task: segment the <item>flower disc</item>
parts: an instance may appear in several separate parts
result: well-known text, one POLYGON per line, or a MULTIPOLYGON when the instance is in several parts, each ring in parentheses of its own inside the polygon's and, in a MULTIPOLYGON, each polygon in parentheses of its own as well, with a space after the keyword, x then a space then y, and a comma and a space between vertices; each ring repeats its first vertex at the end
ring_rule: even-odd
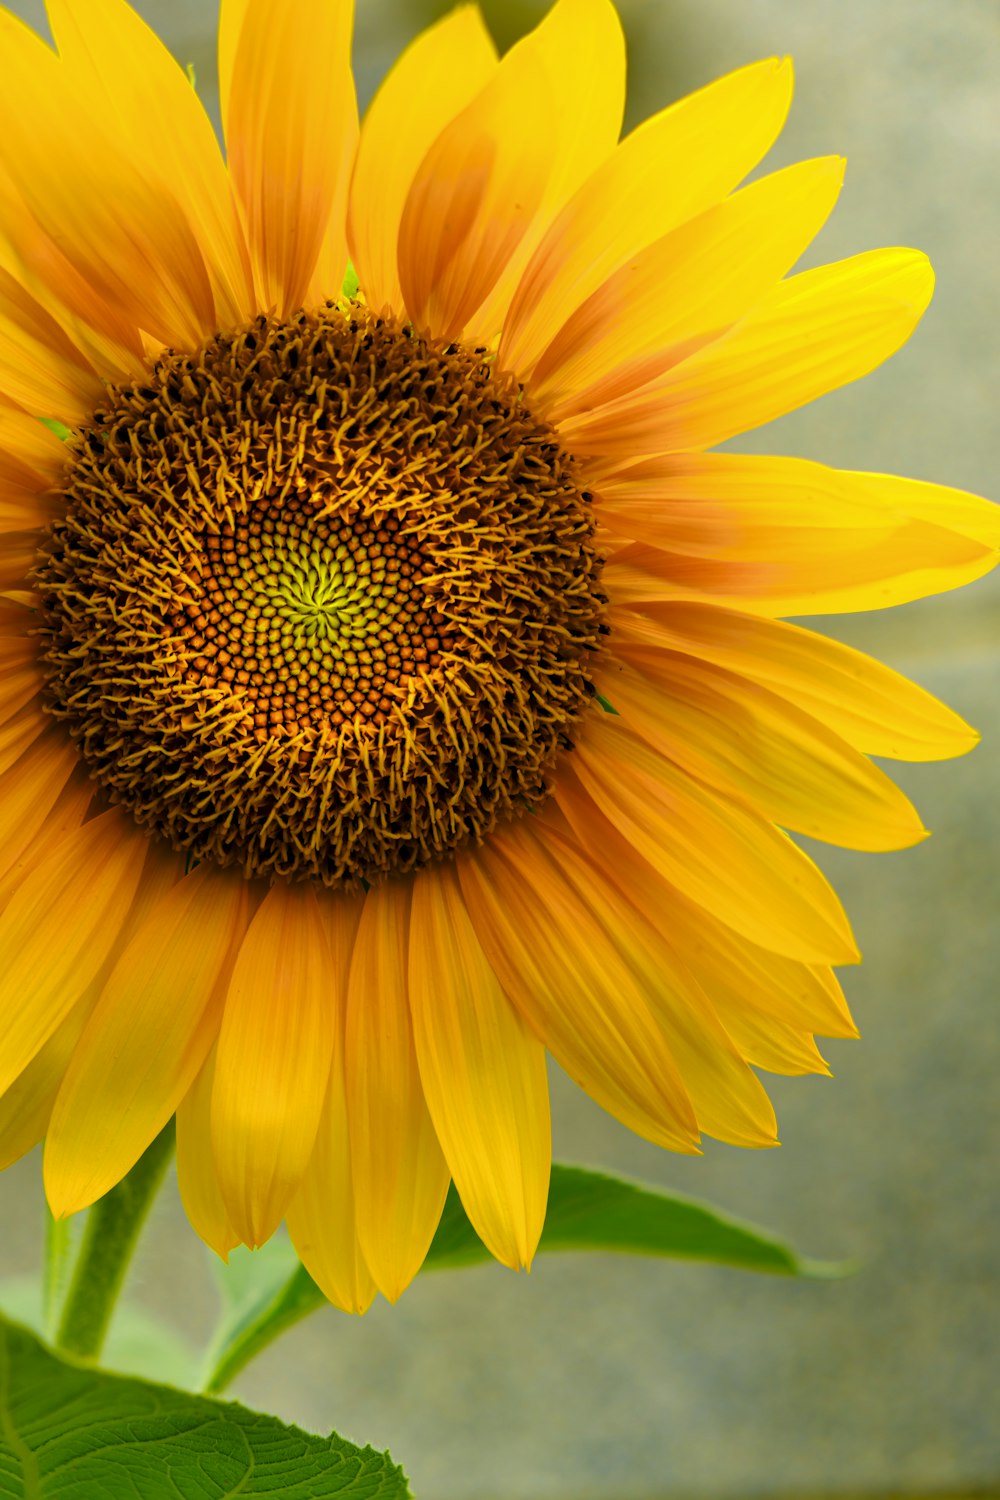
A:
POLYGON ((347 883, 422 866, 544 797, 550 764, 593 692, 589 667, 600 638, 602 605, 588 500, 551 428, 532 416, 512 379, 495 375, 484 351, 420 339, 403 325, 331 304, 284 322, 262 316, 237 335, 219 335, 193 356, 165 352, 144 385, 113 390, 75 447, 64 483, 67 512, 51 529, 35 577, 42 597, 49 708, 67 722, 85 760, 108 794, 180 851, 259 874, 347 883))

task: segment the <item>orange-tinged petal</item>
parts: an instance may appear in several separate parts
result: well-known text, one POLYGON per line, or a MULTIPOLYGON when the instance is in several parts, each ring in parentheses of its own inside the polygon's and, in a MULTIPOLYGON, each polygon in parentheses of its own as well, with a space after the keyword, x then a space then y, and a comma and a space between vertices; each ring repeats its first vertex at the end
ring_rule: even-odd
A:
POLYGON ((335 1015, 334 1043, 328 1088, 314 1148, 302 1182, 286 1213, 288 1230, 300 1258, 328 1299, 343 1311, 362 1314, 373 1301, 377 1289, 362 1252, 356 1224, 354 1175, 348 1123, 344 1039, 346 998, 353 947, 365 898, 339 897, 322 903, 330 944, 332 967, 328 998, 335 1015))
POLYGON ((35 743, 32 753, 23 757, 0 778, 0 871, 13 861, 41 830, 78 763, 78 754, 60 725, 52 725, 35 743))
POLYGON ((753 1067, 786 1076, 816 1075, 830 1076, 830 1070, 812 1035, 746 1007, 729 1005, 720 1000, 712 1000, 719 1018, 741 1053, 753 1067))
POLYGON ((33 696, 24 706, 11 714, 0 726, 0 776, 10 769, 34 743, 51 721, 43 710, 39 699, 33 696))
POLYGON ((529 382, 533 403, 555 422, 620 396, 677 363, 691 350, 718 337, 736 322, 791 268, 818 232, 834 206, 843 178, 844 160, 830 157, 803 162, 761 179, 646 248, 610 278, 580 306, 544 352, 529 382))
POLYGON ((857 533, 858 548, 846 551, 837 548, 834 567, 821 553, 784 561, 734 561, 676 553, 639 543, 615 552, 604 572, 605 590, 616 604, 628 606, 668 600, 709 602, 770 617, 863 611, 884 608, 956 588, 987 574, 997 565, 998 552, 961 534, 919 521, 905 521, 894 531, 857 533))
POLYGON ((465 900, 480 943, 506 994, 520 1009, 565 1071, 606 1109, 639 1134, 671 1149, 689 1152, 696 1148, 697 1122, 678 1069, 640 985, 604 926, 606 892, 592 862, 549 827, 534 828, 528 818, 493 833, 483 848, 459 857, 458 868, 465 900))
POLYGON ((400 56, 373 99, 362 124, 351 185, 348 215, 348 238, 351 257, 370 307, 403 310, 403 299, 397 268, 397 243, 401 213, 416 169, 437 136, 478 94, 496 68, 496 51, 477 6, 461 5, 420 35, 400 56))
POLYGON ((368 1266, 383 1295, 394 1302, 419 1270, 438 1224, 448 1188, 449 1174, 428 1110, 420 1080, 407 997, 410 883, 397 880, 375 886, 367 895, 354 948, 347 1002, 345 1071, 358 1234, 368 1266))
POLYGON ((117 144, 113 131, 100 123, 87 99, 73 87, 59 58, 33 33, 0 10, 0 40, 5 56, 5 86, 0 99, 0 130, 5 142, 5 166, 20 196, 44 235, 82 278, 82 283, 53 285, 53 290, 87 320, 87 304, 80 305, 82 288, 91 285, 98 296, 163 343, 191 346, 215 330, 214 302, 205 263, 179 198, 156 177, 143 171, 117 144))
POLYGON ((625 105, 625 40, 620 20, 611 0, 557 0, 536 28, 518 43, 504 59, 504 68, 514 66, 518 52, 534 54, 544 67, 554 129, 545 143, 552 166, 546 187, 533 219, 485 301, 466 328, 467 342, 492 344, 500 332, 512 298, 529 259, 560 209, 614 148, 620 135, 625 105))
POLYGON ((504 993, 478 940, 453 866, 439 865, 415 877, 410 922, 409 995, 421 1081, 437 1134, 465 1209, 482 1241, 497 1259, 511 1267, 530 1266, 544 1222, 551 1161, 551 1137, 544 1049, 504 993))
POLYGON ((10 399, 0 395, 0 483, 22 489, 28 494, 43 490, 59 475, 66 461, 66 451, 62 442, 47 426, 10 399))
POLYGON ((43 301, 105 381, 127 383, 145 369, 142 341, 137 327, 99 295, 30 214, 0 161, 0 255, 5 269, 43 301))
POLYGON ((215 1166, 211 1136, 211 1101, 214 1082, 217 1044, 214 1044, 194 1082, 176 1110, 176 1164, 178 1187, 187 1217, 200 1238, 225 1261, 240 1240, 227 1215, 215 1166))
POLYGON ((641 855, 602 813, 574 773, 570 761, 560 765, 554 798, 573 832, 619 889, 653 924, 668 934, 682 961, 695 974, 715 1009, 751 1008, 797 1032, 816 1032, 835 1037, 856 1037, 858 1033, 836 977, 828 967, 805 964, 767 950, 733 932, 674 887, 641 855))
MULTIPOLYGON (((636 982, 658 1025, 683 1082, 684 1091, 693 1108, 698 1130, 730 1143, 751 1147, 771 1146, 775 1143, 776 1127, 773 1109, 765 1092, 740 1055, 719 1020, 694 968, 688 964, 660 910, 650 914, 630 899, 623 881, 616 890, 602 850, 579 840, 578 855, 590 853, 591 903, 599 909, 605 933, 636 982)), ((547 810, 542 819, 547 824, 550 814, 547 810)))
POLYGON ((25 588, 29 576, 36 564, 40 538, 37 531, 7 531, 4 527, 3 501, 0 497, 0 531, 2 538, 0 545, 0 589, 25 588))
POLYGON ((925 255, 905 248, 869 252, 786 279, 732 330, 637 391, 565 421, 560 427, 568 447, 578 454, 635 455, 704 448, 761 425, 866 374, 885 361, 909 337, 930 301, 935 278, 925 255))
POLYGON ((302 306, 322 252, 325 274, 334 277, 325 294, 338 296, 346 262, 345 210, 350 168, 357 135, 356 99, 350 66, 351 0, 300 0, 294 5, 275 6, 271 0, 249 0, 239 29, 227 102, 226 134, 230 171, 243 207, 253 260, 259 306, 285 317, 302 306))
POLYGON ((586 480, 600 491, 599 520, 609 531, 669 552, 716 561, 756 564, 761 580, 787 578, 781 569, 788 564, 807 565, 893 538, 907 518, 883 506, 872 505, 840 471, 804 459, 711 452, 684 452, 647 459, 605 474, 589 472, 586 480))
POLYGON ((224 139, 228 139, 228 125, 231 93, 236 59, 243 27, 251 0, 220 0, 217 40, 219 97, 224 139))
POLYGON ((252 289, 249 259, 228 176, 211 122, 189 80, 162 42, 125 0, 46 0, 51 29, 67 75, 113 122, 117 139, 132 151, 138 165, 168 185, 183 184, 183 204, 209 271, 220 325, 225 328, 240 323, 252 313, 252 289))
POLYGON ((87 816, 94 796, 94 787, 84 767, 77 766, 54 802, 46 812, 40 827, 33 831, 33 819, 26 815, 24 823, 12 832, 8 843, 0 846, 0 910, 2 910, 29 873, 44 860, 50 850, 69 834, 80 828, 87 816))
POLYGON ((53 1105, 64 1075, 93 1004, 93 997, 86 997, 74 1006, 41 1048, 0 1098, 0 1170, 4 1170, 38 1144, 45 1136, 53 1105))
POLYGON ((838 899, 813 862, 787 836, 739 802, 703 786, 644 743, 617 718, 591 712, 578 735, 572 764, 582 783, 612 823, 668 881, 724 923, 759 945, 805 962, 850 963, 859 959, 849 925, 838 899))
POLYGON ((893 475, 867 472, 839 471, 841 487, 847 495, 877 512, 902 515, 966 537, 992 549, 1000 549, 1000 504, 974 494, 950 487, 893 475))
POLYGON ((0 723, 6 723, 40 693, 44 681, 38 663, 38 640, 24 633, 7 633, 0 625, 0 723))
POLYGON ((72 426, 91 414, 104 389, 93 368, 53 317, 13 276, 0 267, 0 386, 8 396, 38 416, 55 416, 72 426))
POLYGON ((330 996, 331 958, 317 899, 309 884, 272 887, 251 922, 233 968, 220 1032, 212 1106, 212 1136, 216 1165, 229 1218, 250 1248, 265 1242, 277 1226, 304 1173, 316 1137, 334 1043, 335 1015, 330 996))
POLYGON ((114 944, 134 898, 149 844, 120 811, 113 810, 87 823, 60 842, 29 872, 0 915, 0 999, 4 1045, 0 1068, 1 1094, 47 1041, 99 971, 114 944))
POLYGON ((642 614, 617 609, 610 614, 615 640, 669 649, 717 664, 763 685, 791 700, 865 754, 912 761, 944 759, 966 753, 978 742, 978 735, 958 715, 918 685, 857 650, 799 626, 698 603, 648 604, 642 614))
POLYGON ((54 1107, 47 1137, 44 1168, 47 1197, 56 1216, 83 1209, 115 1185, 130 1169, 169 1120, 196 1077, 217 1034, 221 1018, 221 1002, 233 952, 246 926, 247 887, 241 876, 204 866, 183 877, 156 906, 113 968, 76 1049, 54 1107))
POLYGON ((544 61, 534 49, 513 49, 477 97, 441 132, 419 165, 402 210, 398 241, 398 272, 406 311, 419 330, 444 338, 457 338, 498 281, 543 203, 552 168, 547 143, 556 125, 544 61))
POLYGON ((908 847, 928 836, 915 809, 899 788, 863 755, 799 707, 764 687, 721 668, 678 653, 620 644, 597 683, 623 719, 657 750, 695 777, 746 803, 764 817, 792 831, 844 846, 873 852, 908 847))
POLYGON ((288 1230, 303 1265, 331 1303, 347 1313, 364 1314, 378 1290, 365 1261, 357 1231, 345 1085, 343 1050, 338 1046, 330 1073, 329 1085, 312 1155, 298 1190, 287 1209, 288 1230))
POLYGON ((787 115, 792 93, 792 70, 788 60, 769 59, 738 71, 693 94, 643 123, 598 167, 558 215, 529 262, 506 319, 498 357, 501 366, 527 378, 540 355, 577 307, 638 251, 726 197, 774 143, 787 115))
POLYGON ((0 1099, 0 1171, 41 1141, 46 1132, 53 1105, 72 1055, 102 988, 104 975, 111 966, 117 953, 124 949, 152 906, 177 878, 181 863, 173 857, 161 858, 151 849, 143 869, 135 899, 101 971, 27 1066, 0 1099))

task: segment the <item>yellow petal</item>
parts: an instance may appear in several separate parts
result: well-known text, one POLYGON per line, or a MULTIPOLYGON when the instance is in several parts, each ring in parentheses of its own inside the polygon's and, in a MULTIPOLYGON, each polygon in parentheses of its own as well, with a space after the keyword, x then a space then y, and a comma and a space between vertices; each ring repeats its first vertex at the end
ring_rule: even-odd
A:
POLYGON ((671 1149, 691 1152, 697 1136, 697 1123, 681 1077, 641 987, 604 925, 612 897, 590 861, 550 827, 535 828, 527 818, 493 833, 484 847, 457 860, 463 892, 480 943, 507 996, 517 1005, 565 1071, 600 1104, 635 1132, 671 1149))
POLYGON ((881 851, 913 846, 927 836, 916 810, 896 785, 864 756, 799 707, 761 685, 716 666, 678 653, 620 644, 597 683, 623 719, 652 746, 696 778, 736 798, 780 826, 831 843, 862 850, 881 851))
POLYGON ((211 1101, 214 1082, 217 1045, 213 1045, 193 1084, 176 1109, 176 1164, 178 1187, 187 1217, 199 1237, 225 1261, 240 1240, 227 1215, 213 1156, 211 1134, 211 1101))
POLYGON ((350 38, 353 7, 349 0, 298 0, 297 4, 276 6, 269 0, 248 0, 236 44, 226 115, 226 136, 230 170, 243 208, 253 259, 259 305, 286 317, 302 305, 322 251, 330 263, 340 261, 335 284, 326 287, 327 296, 338 296, 346 262, 345 216, 347 188, 357 131, 356 102, 350 64, 350 38))
POLYGON ((317 900, 309 884, 272 887, 254 916, 235 963, 228 990, 219 1041, 212 1105, 213 1150, 228 1214, 241 1239, 252 1248, 264 1242, 278 1226, 306 1168, 318 1128, 334 1042, 335 1017, 330 995, 331 959, 317 900))
POLYGON ((27 877, 64 838, 81 827, 91 809, 95 789, 85 768, 77 766, 53 804, 48 809, 40 826, 36 830, 30 816, 26 815, 24 824, 14 830, 7 846, 0 845, 0 912, 4 909, 11 897, 27 877))
POLYGON ((0 531, 3 535, 0 547, 0 589, 23 588, 35 566, 40 538, 38 531, 7 531, 4 527, 4 505, 0 497, 0 531))
POLYGON ((43 302, 104 380, 125 385, 145 370, 142 341, 136 326, 98 294, 30 214, 0 160, 0 250, 4 268, 43 302))
POLYGON ((228 138, 228 127, 230 102, 236 58, 244 25, 251 0, 220 0, 217 41, 220 108, 224 138, 228 138))
POLYGON ((811 1035, 745 1007, 733 1007, 716 1000, 715 1006, 720 1019, 747 1062, 756 1068, 787 1076, 815 1075, 830 1076, 830 1069, 811 1035))
MULTIPOLYGON (((15 634, 7 631, 0 625, 0 723, 5 723, 17 714, 39 694, 44 684, 38 661, 38 639, 21 631, 15 634)), ((30 615, 24 623, 35 623, 30 615)))
POLYGON ((5 165, 21 198, 46 238, 82 278, 82 284, 53 285, 53 290, 86 318, 81 289, 89 284, 99 296, 163 343, 191 346, 215 330, 214 302, 205 263, 179 198, 154 175, 144 171, 118 146, 113 131, 100 123, 89 101, 74 88, 57 56, 33 33, 0 10, 0 40, 5 56, 5 85, 0 100, 0 132, 5 142, 5 165))
POLYGON ((10 399, 0 395, 0 483, 21 488, 28 494, 44 489, 60 474, 66 461, 66 450, 62 442, 47 426, 10 399))
MULTIPOLYGON (((748 1063, 783 1074, 829 1073, 810 1034, 814 1030, 837 1036, 857 1036, 837 981, 829 969, 813 968, 759 948, 724 927, 666 883, 597 808, 568 765, 561 766, 556 789, 557 803, 573 830, 630 902, 645 916, 653 933, 669 934, 669 943, 699 986, 692 997, 689 986, 673 986, 692 1011, 694 1058, 678 1052, 702 1130, 741 1145, 773 1145, 774 1118, 762 1092, 749 1087, 746 1074, 733 1064, 732 1049, 748 1063), (725 1041, 719 1044, 718 1027, 724 1029, 725 1041), (711 1024, 704 1026, 706 1001, 711 1024)), ((650 992, 659 993, 672 965, 664 965, 647 936, 642 946, 653 949, 654 974, 650 992)))
POLYGON ((183 205, 208 268, 220 327, 236 326, 249 317, 253 309, 249 258, 228 176, 211 122, 186 74, 152 30, 124 0, 47 0, 47 13, 57 48, 71 82, 99 106, 121 142, 132 151, 137 164, 168 187, 183 184, 183 205))
POLYGON ((698 783, 645 744, 617 718, 591 712, 577 737, 572 766, 584 786, 612 823, 669 882, 724 923, 759 945, 805 962, 850 963, 859 959, 850 928, 838 899, 813 862, 788 837, 740 803, 698 783))
POLYGON ((738 71, 693 94, 641 124, 591 176, 560 213, 531 258, 506 318, 498 356, 500 365, 527 378, 540 355, 577 307, 638 251, 724 198, 765 154, 782 128, 791 99, 792 75, 790 63, 771 58, 738 71))
POLYGON ((424 1097, 417 1062, 407 997, 410 884, 397 879, 374 887, 367 895, 355 945, 349 983, 346 1029, 346 1083, 358 1234, 366 1261, 381 1292, 395 1302, 421 1266, 438 1224, 450 1178, 424 1097))
POLYGON ((61 726, 53 725, 37 739, 30 755, 24 756, 0 778, 0 871, 12 863, 41 830, 78 763, 77 753, 61 726))
POLYGON ((84 1000, 77 1003, 6 1091, 0 1098, 0 1170, 4 1170, 38 1144, 45 1136, 54 1101, 74 1049, 88 1017, 93 1002, 84 1000))
POLYGON ((327 1093, 313 1152, 298 1192, 290 1203, 286 1215, 289 1234, 304 1265, 330 1301, 345 1312, 363 1313, 375 1298, 376 1286, 364 1258, 356 1227, 354 1175, 348 1125, 344 1035, 348 976, 364 898, 338 897, 323 903, 332 961, 331 982, 327 998, 335 1016, 334 1046, 327 1093))
POLYGON ((479 1236, 497 1259, 510 1267, 530 1266, 544 1222, 551 1158, 549 1107, 544 1048, 506 997, 477 939, 454 867, 441 864, 415 877, 410 922, 409 993, 420 1076, 434 1125, 464 1207, 479 1236))
POLYGON ((909 337, 930 301, 935 278, 925 255, 913 250, 889 249, 872 251, 788 278, 731 331, 636 392, 566 421, 560 427, 569 449, 579 454, 650 454, 707 447, 763 424, 876 369, 909 337))
POLYGON ((808 556, 775 561, 735 561, 671 552, 639 543, 616 552, 603 572, 606 590, 615 603, 626 606, 666 600, 708 602, 769 617, 864 611, 887 607, 957 588, 988 573, 997 565, 998 552, 961 534, 919 521, 905 521, 884 537, 879 530, 856 533, 857 547, 846 552, 837 547, 833 561, 810 547, 808 556))
POLYGON ((478 96, 441 132, 418 167, 403 208, 398 239, 398 272, 406 311, 418 329, 443 338, 457 339, 498 281, 543 203, 552 168, 546 143, 555 126, 544 61, 534 49, 512 49, 478 96))
MULTIPOLYGON (((591 903, 600 909, 602 924, 618 955, 637 984, 658 1025, 695 1116, 698 1130, 730 1143, 753 1148, 774 1145, 777 1126, 769 1099, 721 1024, 693 966, 689 964, 664 917, 662 906, 651 914, 639 908, 622 882, 613 881, 604 850, 590 842, 586 849, 591 859, 591 903)), ((548 823, 549 811, 541 819, 548 823)))
POLYGON ((329 1085, 312 1155, 298 1191, 287 1208, 287 1227, 301 1261, 329 1301, 345 1312, 363 1314, 374 1299, 377 1287, 366 1264, 357 1233, 342 1046, 338 1046, 330 1073, 329 1085))
POLYGON ((0 386, 8 396, 39 416, 55 416, 72 426, 90 416, 104 389, 93 368, 52 316, 8 273, 0 267, 0 386))
POLYGON ((115 964, 79 1042, 55 1103, 47 1137, 44 1168, 47 1197, 57 1217, 86 1207, 122 1179, 169 1120, 199 1072, 220 1025, 222 996, 234 949, 246 926, 246 883, 237 875, 203 866, 185 877, 162 899, 115 964))
POLYGON ((912 761, 944 759, 966 753, 978 742, 978 735, 957 714, 916 684, 859 651, 801 627, 703 604, 672 603, 647 605, 643 615, 620 609, 611 614, 613 636, 618 640, 667 648, 719 665, 762 684, 795 703, 865 754, 912 761))
POLYGON ((54 1102, 73 1053, 99 995, 105 974, 118 954, 124 949, 148 913, 180 873, 180 862, 173 857, 161 858, 152 849, 145 863, 133 904, 97 977, 87 988, 43 1046, 0 1099, 0 1171, 38 1143, 46 1133, 54 1102))
POLYGON ((716 1009, 728 1015, 735 1009, 749 1008, 798 1032, 815 1032, 834 1037, 856 1037, 858 1033, 836 977, 828 967, 805 964, 767 950, 743 938, 668 883, 600 811, 572 769, 571 759, 560 765, 554 797, 574 833, 617 886, 654 926, 667 933, 685 965, 692 971, 716 1009))
POLYGON ((557 0, 538 26, 512 48, 502 63, 505 68, 514 66, 518 53, 533 54, 545 70, 553 129, 545 143, 551 165, 546 187, 534 217, 491 291, 466 328, 467 342, 493 344, 501 329, 512 298, 529 259, 558 212, 614 148, 620 135, 625 103, 625 41, 620 20, 611 0, 557 0))
POLYGON ((881 473, 837 471, 842 491, 849 497, 881 514, 900 515, 961 535, 992 549, 1000 549, 1000 504, 968 492, 932 483, 881 473))
POLYGON ((42 732, 52 723, 44 712, 39 698, 33 696, 24 706, 13 713, 0 726, 0 776, 10 769, 34 743, 42 732))
POLYGON ((710 452, 685 452, 647 459, 606 474, 587 473, 587 481, 600 490, 599 520, 609 531, 669 552, 721 562, 756 565, 756 577, 785 581, 784 566, 827 562, 833 554, 854 552, 893 537, 906 520, 904 514, 871 504, 841 472, 803 459, 710 452))
POLYGON ((423 33, 401 55, 377 92, 363 120, 350 190, 348 235, 351 257, 370 307, 403 310, 403 300, 397 269, 397 241, 403 206, 417 167, 437 136, 476 96, 496 68, 496 51, 477 6, 461 5, 423 33))
POLYGON ((149 844, 117 809, 92 820, 65 838, 30 871, 0 915, 0 1003, 4 1044, 0 1068, 1 1094, 53 1033, 99 971, 114 943, 134 897, 149 844))
POLYGON ((553 422, 621 396, 677 363, 693 349, 718 337, 736 322, 791 268, 818 232, 834 206, 843 179, 844 161, 830 157, 800 163, 761 179, 646 248, 620 269, 580 306, 544 352, 529 382, 533 403, 553 422))

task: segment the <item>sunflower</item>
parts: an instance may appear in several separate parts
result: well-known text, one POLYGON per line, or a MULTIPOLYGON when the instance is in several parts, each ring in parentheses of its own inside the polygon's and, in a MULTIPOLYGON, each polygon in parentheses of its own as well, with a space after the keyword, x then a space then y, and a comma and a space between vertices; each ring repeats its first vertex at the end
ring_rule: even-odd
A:
POLYGON ((483 1243, 508 1266, 529 1265, 544 1221, 551 1148, 545 1053, 632 1131, 675 1151, 696 1152, 702 1134, 749 1147, 775 1144, 775 1117, 756 1072, 826 1072, 812 1036, 857 1034, 831 968, 859 957, 839 900, 790 832, 868 851, 910 846, 925 836, 917 813, 869 756, 922 760, 963 754, 977 737, 953 712, 892 671, 781 617, 885 607, 977 579, 997 561, 998 512, 982 499, 927 483, 712 448, 869 371, 904 343, 931 297, 932 272, 919 252, 888 248, 789 276, 837 200, 843 162, 811 159, 739 187, 782 129, 792 89, 787 61, 752 64, 670 107, 622 139, 624 37, 609 0, 563 0, 501 60, 475 7, 460 7, 413 42, 384 81, 359 130, 349 62, 350 0, 223 0, 218 41, 225 158, 191 81, 124 0, 47 0, 56 51, 0 10, 0 514, 2 534, 0 790, 1 1160, 6 1165, 45 1137, 44 1179, 54 1214, 83 1210, 118 1182, 175 1114, 180 1190, 193 1227, 219 1253, 263 1243, 284 1219, 305 1265, 333 1303, 361 1312, 378 1291, 395 1300, 420 1267, 452 1180, 483 1243))

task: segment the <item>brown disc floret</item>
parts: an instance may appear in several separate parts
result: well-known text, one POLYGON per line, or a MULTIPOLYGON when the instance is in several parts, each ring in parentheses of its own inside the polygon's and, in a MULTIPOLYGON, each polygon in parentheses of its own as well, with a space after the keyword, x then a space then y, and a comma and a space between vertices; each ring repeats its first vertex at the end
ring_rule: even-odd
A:
POLYGON ((263 316, 241 333, 217 336, 196 354, 163 353, 143 384, 113 390, 73 444, 65 478, 66 515, 52 526, 37 563, 48 708, 65 722, 92 774, 111 796, 180 851, 255 874, 348 883, 421 867, 541 800, 555 755, 592 696, 593 653, 599 644, 602 601, 588 500, 552 430, 531 414, 515 381, 496 372, 486 352, 427 340, 360 307, 329 305, 283 321, 263 316))

